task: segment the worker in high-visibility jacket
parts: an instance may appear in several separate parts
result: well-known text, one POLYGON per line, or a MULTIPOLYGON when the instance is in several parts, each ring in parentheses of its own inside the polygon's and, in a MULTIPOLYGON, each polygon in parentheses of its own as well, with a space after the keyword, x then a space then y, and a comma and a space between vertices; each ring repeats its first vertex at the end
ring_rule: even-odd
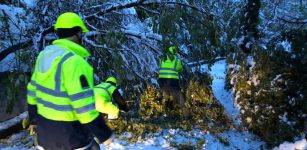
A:
POLYGON ((172 97, 174 98, 173 99, 182 109, 184 117, 187 118, 189 117, 189 112, 186 106, 185 105, 185 101, 183 96, 181 92, 180 93, 179 78, 179 73, 183 70, 181 62, 177 55, 175 51, 175 47, 171 46, 165 56, 163 56, 160 60, 159 78, 158 81, 159 85, 162 90, 163 94, 163 99, 168 100, 172 97))
POLYGON ((89 32, 81 19, 77 14, 70 12, 66 12, 59 16, 54 27, 55 31, 60 39, 53 41, 52 45, 48 46, 42 51, 38 55, 33 73, 30 81, 27 86, 27 96, 28 110, 31 124, 37 124, 37 133, 38 149, 62 150, 79 149, 89 150, 100 149, 94 138, 95 135, 99 143, 103 143, 108 146, 112 140, 112 132, 106 124, 101 115, 95 108, 95 100, 93 88, 94 87, 93 74, 93 67, 84 59, 91 55, 81 44, 82 33, 89 32))
POLYGON ((116 119, 118 118, 119 110, 121 110, 125 112, 129 111, 125 99, 122 97, 117 88, 117 82, 116 78, 112 77, 109 77, 105 82, 95 86, 94 90, 96 99, 96 109, 100 112, 108 115, 108 119, 113 120, 111 119, 116 119), (112 101, 112 97, 116 103, 117 103, 118 107, 113 104, 112 101))

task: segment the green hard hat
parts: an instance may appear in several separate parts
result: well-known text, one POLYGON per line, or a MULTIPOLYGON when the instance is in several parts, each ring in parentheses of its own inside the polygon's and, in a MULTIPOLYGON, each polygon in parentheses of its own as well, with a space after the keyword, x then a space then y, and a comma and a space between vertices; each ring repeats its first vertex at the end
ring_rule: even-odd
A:
POLYGON ((174 54, 174 50, 175 48, 176 47, 173 46, 169 47, 169 52, 172 54, 174 54))
POLYGON ((108 77, 110 78, 107 78, 106 82, 111 82, 115 84, 117 83, 117 82, 116 78, 112 77, 108 77))
POLYGON ((62 14, 57 18, 56 24, 55 22, 54 29, 57 30, 59 28, 65 28, 69 29, 75 27, 80 27, 84 33, 89 31, 86 27, 83 21, 76 13, 71 12, 67 12, 62 14))

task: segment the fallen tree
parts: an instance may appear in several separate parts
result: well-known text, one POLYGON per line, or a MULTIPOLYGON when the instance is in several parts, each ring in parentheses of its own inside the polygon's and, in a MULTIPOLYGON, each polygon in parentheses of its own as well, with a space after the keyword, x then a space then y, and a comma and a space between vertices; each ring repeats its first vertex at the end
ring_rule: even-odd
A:
POLYGON ((0 139, 3 138, 4 138, 14 133, 16 133, 23 129, 22 124, 23 119, 24 119, 28 116, 28 112, 25 112, 13 118, 3 122, 0 122, 0 139))

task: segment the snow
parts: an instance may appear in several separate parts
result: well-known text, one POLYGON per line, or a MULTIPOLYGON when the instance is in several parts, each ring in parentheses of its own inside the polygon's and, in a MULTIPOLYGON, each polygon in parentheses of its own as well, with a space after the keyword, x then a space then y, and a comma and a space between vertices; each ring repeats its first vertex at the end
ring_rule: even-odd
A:
POLYGON ((277 147, 276 147, 272 150, 306 150, 307 148, 307 143, 306 139, 301 139, 303 140, 297 141, 294 143, 285 142, 281 144, 277 147))
MULTIPOLYGON (((19 34, 21 31, 21 29, 25 28, 25 23, 20 18, 25 12, 22 8, 5 5, 0 5, 0 15, 1 17, 5 17, 8 21, 8 29, 11 33, 12 39, 16 38, 17 40, 19 34), (13 36, 14 34, 15 36, 15 37, 13 36)), ((10 45, 9 40, 1 40, 0 43, 0 49, 4 49, 4 47, 8 47, 10 45)), ((7 30, 7 27, 4 26, 3 21, 0 21, 0 27, 4 29, 1 30, 7 30)), ((5 36, 7 36, 6 34, 5 36)))
POLYGON ((18 116, 11 119, 7 121, 3 122, 0 123, 0 131, 10 128, 12 126, 17 125, 15 124, 23 120, 28 114, 28 112, 25 112, 23 113, 18 116))
MULTIPOLYGON (((126 14, 136 15, 137 13, 135 9, 136 8, 126 8, 128 9, 123 9, 123 12, 126 14)), ((126 0, 127 3, 133 2, 135 0, 126 0)))
MULTIPOLYGON (((193 146, 197 145, 199 141, 203 141, 204 143, 198 146, 203 149, 257 149, 258 149, 266 144, 261 141, 254 136, 247 132, 239 132, 234 130, 230 130, 220 134, 211 134, 207 132, 195 129, 196 130, 186 132, 181 129, 166 129, 153 133, 146 134, 144 139, 139 137, 137 141, 131 143, 123 139, 130 139, 126 136, 132 133, 124 133, 120 135, 116 135, 115 139, 108 149, 113 150, 136 149, 148 149, 152 150, 169 149, 178 149, 171 145, 184 145, 193 146), (224 144, 219 140, 222 138, 229 142, 228 146, 224 144)), ((22 145, 19 141, 23 138, 28 137, 28 141, 24 143, 30 143, 31 139, 25 132, 21 132, 12 136, 8 139, 11 142, 15 142, 10 146, 6 147, 2 147, 0 142, 0 148, 4 148, 6 150, 15 150, 24 149, 22 150, 34 149, 34 147, 29 148, 28 149, 26 145, 22 145)), ((101 150, 105 150, 106 148, 102 143, 100 146, 101 150)))
POLYGON ((223 60, 216 62, 211 68, 211 69, 210 73, 213 78, 212 87, 213 92, 215 96, 220 102, 223 106, 231 119, 233 120, 236 125, 240 125, 239 116, 240 113, 237 107, 235 107, 234 102, 234 98, 231 92, 224 89, 225 85, 226 75, 226 61, 224 60, 223 60))
POLYGON ((37 0, 23 0, 21 1, 27 5, 27 7, 31 8, 35 7, 37 2, 39 1, 37 0))
POLYGON ((281 42, 281 44, 285 51, 290 52, 291 52, 292 46, 291 48, 291 43, 288 41, 285 41, 281 42))
POLYGON ((10 54, 1 61, 0 62, 0 72, 11 71, 13 71, 15 66, 16 66, 16 62, 15 64, 16 61, 14 60, 15 56, 15 53, 12 53, 10 54))
POLYGON ((232 39, 232 41, 237 41, 237 43, 235 44, 239 45, 243 44, 243 42, 245 38, 245 36, 241 36, 239 40, 235 39, 232 39))
POLYGON ((32 146, 31 146, 33 143, 33 137, 28 135, 28 134, 24 132, 21 132, 13 135, 4 142, 2 143, 0 140, 0 149, 3 150, 34 150, 36 149, 32 146))

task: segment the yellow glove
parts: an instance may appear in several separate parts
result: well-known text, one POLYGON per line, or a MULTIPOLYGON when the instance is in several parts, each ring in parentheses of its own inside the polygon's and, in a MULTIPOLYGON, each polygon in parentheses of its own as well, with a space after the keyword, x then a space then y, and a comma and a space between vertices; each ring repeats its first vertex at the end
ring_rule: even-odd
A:
POLYGON ((29 117, 28 116, 26 117, 22 120, 22 125, 23 129, 26 129, 30 124, 29 117))
POLYGON ((108 114, 108 120, 114 120, 118 119, 118 113, 113 113, 115 114, 111 113, 113 114, 108 114))
POLYGON ((28 130, 30 135, 35 135, 36 133, 36 127, 38 126, 34 125, 31 125, 29 119, 28 115, 27 117, 23 119, 22 124, 23 129, 27 129, 28 130))
POLYGON ((116 106, 111 102, 106 102, 102 99, 97 99, 95 103, 96 110, 100 112, 108 115, 108 119, 112 119, 113 120, 118 118, 119 110, 117 106, 116 106))

